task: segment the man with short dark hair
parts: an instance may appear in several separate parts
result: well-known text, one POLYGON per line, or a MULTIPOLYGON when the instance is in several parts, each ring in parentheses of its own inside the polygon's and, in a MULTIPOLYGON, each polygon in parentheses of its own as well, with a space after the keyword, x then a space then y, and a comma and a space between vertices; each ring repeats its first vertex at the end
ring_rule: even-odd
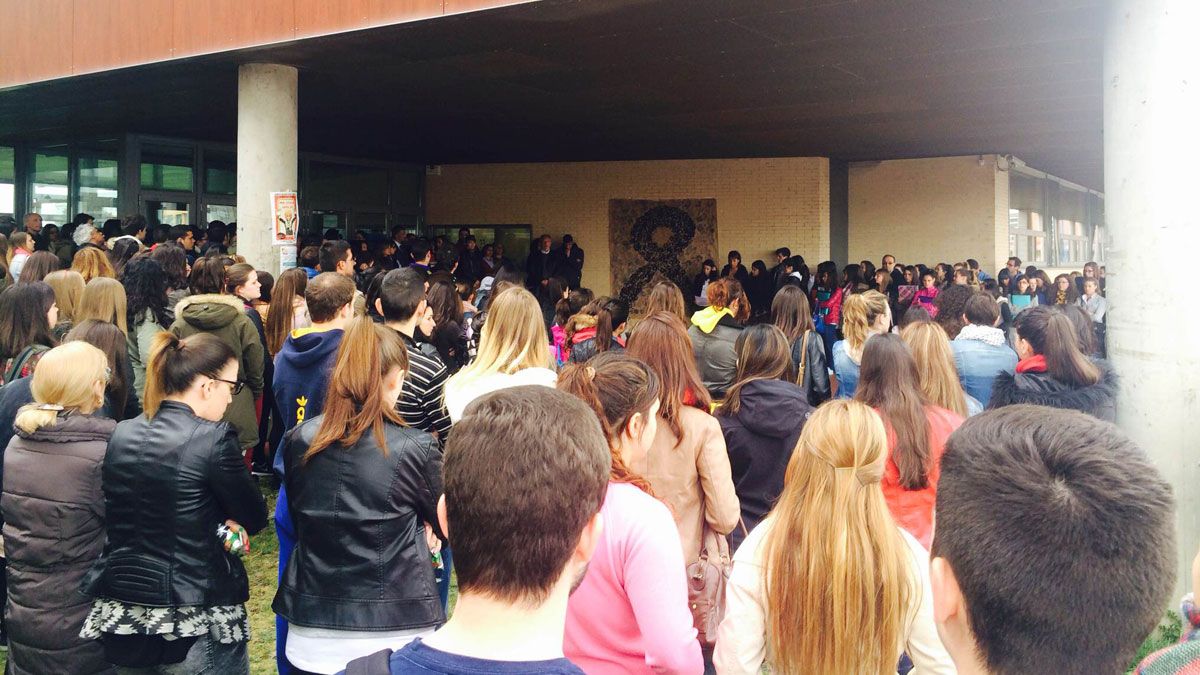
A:
POLYGON ((478 248, 477 239, 472 235, 468 235, 465 242, 465 246, 459 253, 458 266, 454 273, 456 279, 472 283, 483 278, 484 272, 481 253, 478 248))
POLYGON ((432 273, 433 251, 428 241, 424 238, 418 238, 410 245, 412 263, 409 266, 424 274, 426 278, 432 273))
POLYGON ((382 282, 375 309, 384 317, 385 325, 397 331, 405 342, 409 357, 409 369, 397 408, 402 418, 412 427, 431 433, 444 442, 452 423, 443 401, 443 388, 450 373, 433 346, 421 344, 415 340, 417 326, 430 310, 426 301, 426 276, 414 266, 388 272, 382 282))
POLYGON ((785 278, 790 273, 786 270, 788 259, 792 256, 789 247, 780 247, 775 250, 774 255, 776 264, 769 270, 773 286, 776 291, 783 285, 785 278))
POLYGON ((123 236, 132 236, 145 243, 147 228, 147 220, 142 214, 130 214, 125 217, 122 222, 121 231, 123 236))
POLYGON ((894 307, 898 300, 900 286, 904 285, 904 277, 903 268, 897 265, 895 256, 891 254, 885 254, 881 260, 881 268, 885 270, 890 276, 890 280, 887 293, 894 307))
POLYGON ((562 237, 562 245, 558 252, 558 258, 554 263, 559 274, 566 280, 570 289, 578 289, 581 285, 584 260, 584 251, 576 245, 572 235, 567 234, 562 237))
POLYGON ((451 673, 536 673, 544 675, 582 675, 582 671, 563 656, 562 647, 568 594, 578 585, 599 542, 601 529, 600 513, 612 458, 595 414, 579 399, 547 387, 521 386, 485 395, 468 406, 445 451, 444 493, 437 507, 442 530, 448 533, 456 551, 459 598, 451 619, 430 637, 414 640, 396 652, 384 651, 352 663, 396 675, 451 673))
POLYGON ((1000 270, 997 275, 997 280, 1002 290, 1005 295, 1010 295, 1013 289, 1012 284, 1017 276, 1021 274, 1020 270, 1022 262, 1020 258, 1014 256, 1008 258, 1004 269, 1000 270))
POLYGON ((396 249, 393 255, 393 260, 395 267, 400 268, 410 265, 412 261, 411 257, 411 253, 405 226, 398 225, 392 228, 391 237, 396 249))
MULTIPOLYGON (((305 291, 305 299, 312 323, 310 327, 293 330, 287 338, 275 358, 273 385, 276 401, 285 433, 304 421, 322 413, 330 375, 343 336, 345 325, 352 316, 352 304, 356 291, 354 283, 347 277, 331 272, 318 275, 308 282, 305 291)), ((284 488, 281 484, 276 505, 275 517, 279 546, 279 571, 285 570, 296 539, 284 488)), ((280 672, 288 672, 289 667, 284 651, 287 641, 287 623, 277 616, 277 660, 280 672)), ((272 468, 282 477, 284 471, 283 452, 276 452, 272 468)))
POLYGON ((969 418, 948 440, 941 462, 931 566, 933 609, 940 637, 961 675, 992 673, 1123 673, 1140 646, 1159 621, 1175 583, 1174 501, 1171 489, 1144 453, 1117 426, 1074 411, 1019 404, 969 418))
POLYGON ((318 268, 321 272, 333 272, 345 276, 353 278, 354 274, 354 264, 353 253, 350 245, 346 240, 326 240, 320 245, 318 268))

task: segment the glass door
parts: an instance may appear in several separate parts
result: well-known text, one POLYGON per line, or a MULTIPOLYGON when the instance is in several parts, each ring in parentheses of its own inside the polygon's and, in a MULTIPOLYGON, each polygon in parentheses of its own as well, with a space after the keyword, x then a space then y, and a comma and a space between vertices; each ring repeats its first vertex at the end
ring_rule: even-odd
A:
POLYGON ((147 219, 149 228, 153 229, 157 225, 164 224, 169 226, 193 224, 194 205, 191 201, 168 197, 145 196, 144 192, 141 201, 141 212, 147 219))

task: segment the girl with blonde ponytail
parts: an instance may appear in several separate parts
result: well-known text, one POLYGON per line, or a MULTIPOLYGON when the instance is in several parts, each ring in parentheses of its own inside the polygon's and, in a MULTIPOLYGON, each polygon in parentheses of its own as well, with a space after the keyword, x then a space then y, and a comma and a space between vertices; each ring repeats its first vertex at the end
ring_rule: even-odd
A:
POLYGON ((934 626, 927 553, 912 536, 900 530, 890 516, 880 485, 888 452, 884 427, 878 415, 862 403, 838 400, 821 405, 805 425, 787 468, 785 488, 771 514, 753 530, 736 553, 727 591, 727 610, 719 631, 714 662, 719 673, 758 674, 765 663, 775 673, 821 673, 825 675, 849 675, 895 673, 901 653, 907 653, 920 673, 954 673, 954 666, 938 637, 934 626))
POLYGON ((20 573, 9 575, 7 617, 9 640, 8 661, 11 672, 101 673, 110 670, 99 643, 79 637, 90 604, 74 595, 87 571, 100 555, 104 544, 104 508, 100 478, 106 447, 117 423, 93 414, 101 407, 108 378, 108 359, 100 349, 78 340, 45 352, 30 380, 33 401, 16 415, 15 434, 4 455, 4 493, 0 499, 6 519, 3 530, 10 567, 20 573))
POLYGON ((832 347, 831 363, 837 379, 837 397, 842 398, 853 398, 857 386, 862 353, 867 340, 872 336, 888 332, 891 328, 892 318, 887 297, 876 291, 869 291, 848 296, 842 304, 841 317, 844 339, 834 343, 832 347))

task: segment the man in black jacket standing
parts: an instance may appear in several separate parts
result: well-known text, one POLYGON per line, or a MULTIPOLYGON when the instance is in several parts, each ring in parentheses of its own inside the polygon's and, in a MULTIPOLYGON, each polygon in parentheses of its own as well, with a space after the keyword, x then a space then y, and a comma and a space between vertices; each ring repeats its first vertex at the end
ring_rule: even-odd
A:
POLYGON ((584 251, 576 245, 571 234, 565 234, 562 239, 562 245, 558 251, 559 255, 557 262, 558 274, 564 277, 568 283, 569 288, 578 289, 581 283, 584 260, 584 251))

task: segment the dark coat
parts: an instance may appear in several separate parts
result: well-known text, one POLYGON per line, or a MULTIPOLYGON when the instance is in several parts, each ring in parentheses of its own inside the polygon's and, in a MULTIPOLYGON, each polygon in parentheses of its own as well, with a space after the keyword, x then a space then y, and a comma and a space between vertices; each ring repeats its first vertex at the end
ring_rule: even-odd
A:
POLYGON ((559 268, 560 256, 554 251, 544 253, 538 249, 531 252, 526 261, 526 286, 537 294, 537 290, 541 288, 541 282, 549 279, 559 274, 559 268))
POLYGON ((733 383, 737 362, 735 341, 745 327, 730 316, 724 315, 710 333, 693 324, 687 331, 692 344, 698 371, 705 386, 713 398, 720 399, 724 397, 726 391, 733 383))
MULTIPOLYGON (((732 478, 741 507, 741 514, 747 530, 753 529, 769 512, 783 490, 786 468, 804 425, 814 409, 807 401, 804 392, 794 384, 778 380, 757 380, 746 383, 740 390, 740 408, 735 416, 717 415, 729 454, 732 478)), ((739 527, 730 534, 732 548, 736 549, 745 535, 739 527)))
POLYGON ((333 446, 302 462, 323 419, 317 416, 292 429, 284 442, 286 493, 297 537, 296 547, 282 574, 272 609, 291 624, 341 630, 376 631, 416 629, 435 626, 445 621, 422 523, 437 524, 436 506, 442 492, 441 453, 436 439, 430 434, 385 422, 386 456, 369 430, 352 446, 333 446))
POLYGON ((1115 402, 1118 389, 1117 376, 1106 363, 1098 362, 1102 372, 1101 380, 1095 384, 1076 388, 1062 382, 1047 373, 1001 373, 996 378, 988 408, 992 409, 1015 404, 1032 404, 1064 409, 1078 410, 1103 420, 1114 422, 1116 417, 1115 402))
POLYGON ((249 599, 247 576, 241 559, 224 550, 215 530, 230 518, 254 534, 267 526, 264 498, 245 467, 236 434, 228 423, 209 421, 196 416, 186 404, 165 400, 152 420, 142 416, 118 424, 110 442, 103 469, 103 486, 108 523, 104 554, 89 575, 85 588, 89 594, 134 604, 157 607, 234 605, 249 599))
POLYGON ((570 288, 574 289, 579 288, 582 278, 582 271, 585 258, 584 251, 575 243, 569 253, 563 246, 557 250, 558 256, 557 266, 559 274, 566 279, 570 288))
POLYGON ((5 480, 0 506, 7 517, 3 528, 7 558, 8 598, 6 609, 9 642, 8 665, 12 674, 70 673, 83 675, 112 672, 99 643, 78 637, 92 603, 78 591, 81 581, 103 551, 105 537, 101 469, 107 444, 117 424, 110 419, 88 415, 71 415, 29 434, 19 430, 4 454, 5 480))

